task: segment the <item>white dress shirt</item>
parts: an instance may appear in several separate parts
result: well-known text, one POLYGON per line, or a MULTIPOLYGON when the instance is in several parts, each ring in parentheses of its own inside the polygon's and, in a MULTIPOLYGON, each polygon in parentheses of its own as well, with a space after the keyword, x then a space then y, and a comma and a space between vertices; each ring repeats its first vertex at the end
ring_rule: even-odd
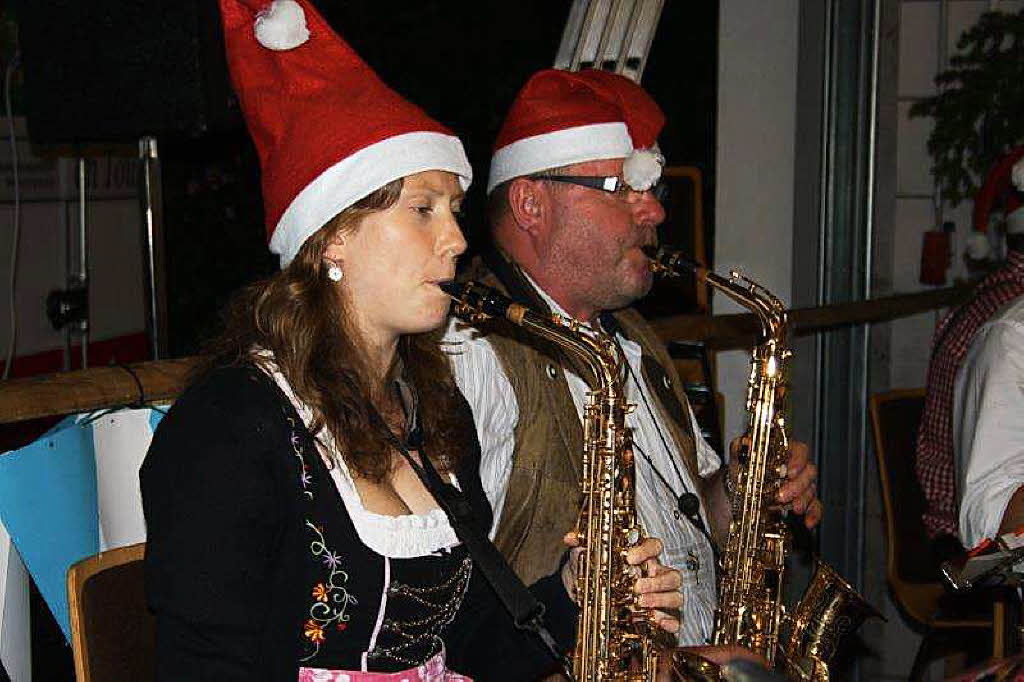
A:
POLYGON ((996 536, 1009 500, 1018 487, 1024 484, 1024 296, 1008 304, 978 331, 956 376, 953 407, 954 447, 960 503, 959 524, 962 543, 970 548, 984 539, 996 536))
MULTIPOLYGON (((638 387, 637 380, 643 381, 640 345, 620 335, 616 336, 631 368, 626 398, 637 406, 626 418, 627 426, 632 427, 637 475, 637 506, 641 522, 648 536, 659 538, 665 547, 659 561, 679 570, 682 576, 683 607, 680 643, 686 645, 706 644, 711 634, 716 600, 715 572, 710 544, 677 509, 677 499, 684 491, 696 492, 696 482, 692 480, 676 448, 670 432, 658 417, 654 391, 647 386, 638 387)), ((494 510, 493 538, 501 515, 511 471, 514 446, 514 431, 520 416, 514 391, 493 348, 485 337, 474 337, 471 330, 452 319, 445 337, 446 351, 450 354, 457 383, 472 408, 481 448, 481 477, 484 489, 494 510)), ((719 457, 705 441, 691 411, 690 416, 694 434, 699 476, 706 478, 720 467, 719 457)), ((588 388, 585 382, 572 372, 566 371, 569 389, 580 417, 588 388)), ((537 288, 555 313, 565 315, 564 310, 537 288)), ((705 510, 701 509, 705 524, 709 528, 705 510)))

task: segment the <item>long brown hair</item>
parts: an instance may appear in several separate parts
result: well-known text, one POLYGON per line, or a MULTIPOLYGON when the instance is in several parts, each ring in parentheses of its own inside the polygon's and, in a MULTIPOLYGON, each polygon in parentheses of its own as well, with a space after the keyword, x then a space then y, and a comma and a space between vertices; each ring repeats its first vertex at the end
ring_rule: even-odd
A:
MULTIPOLYGON (((311 431, 316 435, 324 428, 332 434, 346 463, 356 474, 380 482, 392 469, 390 436, 375 410, 386 384, 371 372, 367 354, 353 326, 342 288, 327 279, 323 254, 334 236, 357 229, 364 216, 391 207, 401 194, 402 180, 395 180, 345 210, 306 240, 291 263, 279 272, 238 292, 225 310, 223 333, 209 345, 201 372, 225 364, 260 363, 259 351, 269 351, 295 394, 312 412, 311 431)), ((425 453, 442 468, 450 468, 468 444, 457 391, 447 359, 440 348, 441 331, 402 336, 397 347, 406 378, 418 392, 425 453)))

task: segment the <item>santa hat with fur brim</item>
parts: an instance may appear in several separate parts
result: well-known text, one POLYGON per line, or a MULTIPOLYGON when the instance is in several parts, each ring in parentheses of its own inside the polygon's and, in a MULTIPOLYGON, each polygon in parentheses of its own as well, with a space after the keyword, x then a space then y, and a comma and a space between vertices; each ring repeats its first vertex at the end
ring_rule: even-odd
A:
POLYGON ((472 172, 461 143, 454 134, 386 86, 306 0, 220 0, 229 70, 261 162, 263 194, 270 250, 279 255, 284 268, 307 239, 344 209, 396 179, 425 170, 446 170, 458 175, 464 189, 470 184, 472 172))
POLYGON ((989 172, 974 199, 973 220, 974 230, 982 234, 987 230, 989 219, 992 213, 1001 210, 1006 217, 1007 231, 1011 234, 1024 233, 1024 146, 1018 146, 1001 158, 989 172))
POLYGON ((651 97, 637 84, 625 77, 600 70, 587 70, 574 72, 550 69, 535 73, 521 89, 511 107, 495 144, 487 187, 488 194, 498 185, 511 179, 563 166, 590 161, 621 158, 626 159, 623 174, 627 184, 638 190, 647 190, 659 179, 664 161, 655 142, 665 122, 665 116, 651 97))

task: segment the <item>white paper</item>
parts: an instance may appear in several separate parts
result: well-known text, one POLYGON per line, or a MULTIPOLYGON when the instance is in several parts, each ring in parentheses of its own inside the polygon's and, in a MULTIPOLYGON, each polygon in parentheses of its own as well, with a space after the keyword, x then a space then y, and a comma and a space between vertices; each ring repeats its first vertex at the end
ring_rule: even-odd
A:
POLYGON ((104 416, 92 423, 96 463, 98 512, 101 551, 143 542, 146 538, 139 483, 139 471, 152 438, 149 409, 119 411, 104 416))
POLYGON ((0 661, 13 682, 31 682, 31 651, 30 628, 29 581, 26 569, 5 528, 0 524, 0 661))

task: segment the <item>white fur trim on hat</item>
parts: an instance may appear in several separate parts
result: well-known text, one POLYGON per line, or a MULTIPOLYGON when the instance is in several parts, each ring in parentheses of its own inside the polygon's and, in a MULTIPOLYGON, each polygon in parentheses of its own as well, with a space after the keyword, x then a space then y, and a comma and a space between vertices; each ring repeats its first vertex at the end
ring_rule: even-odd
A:
POLYGON ((1013 184, 1016 189, 1021 192, 1024 192, 1024 157, 1016 162, 1012 169, 1011 175, 1013 184))
POLYGON ((274 0, 269 5, 261 10, 256 16, 254 28, 255 37, 259 43, 270 50, 281 51, 291 50, 307 42, 310 36, 306 21, 305 14, 301 6, 293 0, 274 0))
POLYGON ((517 140, 497 150, 492 157, 487 188, 488 194, 499 184, 515 178, 562 166, 590 161, 628 157, 633 150, 632 140, 624 123, 613 122, 587 125, 555 131, 517 140))
POLYGON ((472 179, 472 170, 460 141, 457 137, 436 132, 413 132, 390 137, 362 149, 328 168, 305 187, 291 202, 276 225, 269 245, 271 252, 279 254, 282 270, 292 260, 304 242, 340 212, 390 182, 409 175, 428 170, 448 171, 458 175, 463 189, 468 189, 472 179))
POLYGON ((664 157, 656 147, 652 149, 634 150, 625 160, 623 164, 622 175, 624 181, 631 188, 638 191, 645 191, 651 189, 660 179, 665 161, 664 157))

